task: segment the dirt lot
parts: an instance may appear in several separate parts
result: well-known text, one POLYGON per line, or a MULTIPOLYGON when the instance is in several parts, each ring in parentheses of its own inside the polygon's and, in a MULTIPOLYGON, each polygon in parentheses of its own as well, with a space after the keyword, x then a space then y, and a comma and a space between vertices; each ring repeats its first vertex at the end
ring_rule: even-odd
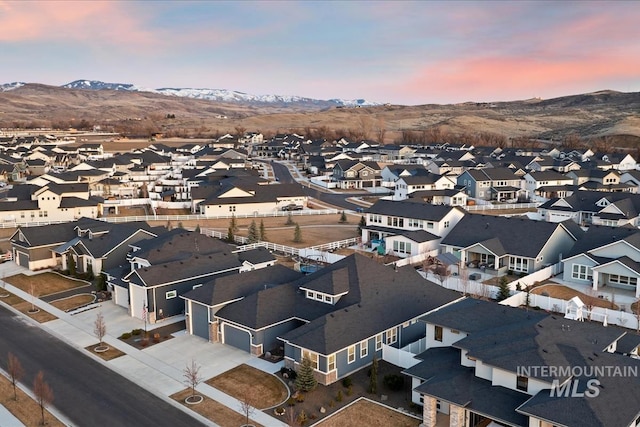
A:
POLYGON ((587 306, 591 305, 598 307, 612 309, 618 309, 618 306, 609 301, 585 294, 571 288, 549 282, 533 289, 531 293, 540 295, 544 292, 553 298, 563 299, 567 301, 576 296, 578 296, 587 306))
POLYGON ((362 398, 353 404, 318 424, 318 427, 357 427, 365 425, 371 427, 385 427, 389 426, 400 427, 417 427, 422 421, 393 410, 374 402, 362 398))
POLYGON ((269 408, 284 402, 287 397, 287 390, 283 383, 277 378, 250 366, 244 364, 236 367, 224 373, 206 381, 206 383, 242 401, 246 397, 251 400, 253 406, 259 408, 269 408))
POLYGON ((26 292, 30 292, 31 285, 34 286, 36 296, 43 296, 87 285, 88 282, 72 279, 53 272, 47 272, 29 276, 20 274, 4 278, 4 281, 26 292))

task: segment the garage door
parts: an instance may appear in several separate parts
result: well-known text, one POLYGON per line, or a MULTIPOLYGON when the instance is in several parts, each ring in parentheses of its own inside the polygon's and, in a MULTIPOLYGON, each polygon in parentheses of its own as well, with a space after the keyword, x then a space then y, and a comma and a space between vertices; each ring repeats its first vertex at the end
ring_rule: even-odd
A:
POLYGON ((27 254, 20 252, 17 251, 16 253, 18 258, 18 265, 22 266, 23 267, 29 268, 29 257, 27 254))
POLYGON ((223 327, 224 339, 224 343, 231 346, 238 348, 247 352, 250 352, 250 335, 246 331, 239 329, 225 323, 223 327))

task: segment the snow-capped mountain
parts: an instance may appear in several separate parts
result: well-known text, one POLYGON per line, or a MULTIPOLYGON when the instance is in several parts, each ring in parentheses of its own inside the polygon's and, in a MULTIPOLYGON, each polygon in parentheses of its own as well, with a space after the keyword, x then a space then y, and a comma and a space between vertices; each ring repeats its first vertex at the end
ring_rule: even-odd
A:
POLYGON ((156 93, 168 96, 173 96, 224 102, 259 104, 276 104, 280 105, 295 104, 302 104, 315 105, 319 107, 340 106, 373 106, 381 104, 362 99, 352 100, 335 99, 325 100, 320 100, 296 96, 266 95, 254 95, 241 92, 223 89, 191 88, 167 88, 151 89, 138 87, 132 84, 118 83, 107 83, 99 81, 89 80, 77 80, 70 83, 63 85, 63 88, 93 90, 118 90, 148 92, 156 93))
POLYGON ((22 82, 11 82, 13 83, 0 84, 0 92, 10 91, 11 90, 16 89, 24 85, 26 83, 22 82))

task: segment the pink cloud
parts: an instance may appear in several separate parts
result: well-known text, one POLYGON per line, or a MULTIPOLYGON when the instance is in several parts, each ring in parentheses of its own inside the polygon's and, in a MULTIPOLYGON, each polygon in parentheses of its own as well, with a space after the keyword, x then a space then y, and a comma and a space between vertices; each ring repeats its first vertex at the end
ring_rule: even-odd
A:
POLYGON ((145 30, 142 22, 133 14, 127 12, 126 8, 127 2, 105 2, 101 1, 63 2, 46 1, 38 2, 0 2, 0 42, 41 41, 75 41, 80 42, 97 39, 107 44, 113 44, 148 45, 154 42, 153 34, 145 30))
POLYGON ((415 99, 418 94, 425 103, 434 100, 451 99, 455 98, 459 101, 480 101, 522 99, 536 96, 547 97, 551 94, 561 95, 591 87, 595 89, 610 89, 611 83, 629 81, 640 75, 640 55, 617 56, 602 54, 592 56, 554 60, 520 57, 490 57, 444 61, 424 67, 398 88, 404 97, 415 99))

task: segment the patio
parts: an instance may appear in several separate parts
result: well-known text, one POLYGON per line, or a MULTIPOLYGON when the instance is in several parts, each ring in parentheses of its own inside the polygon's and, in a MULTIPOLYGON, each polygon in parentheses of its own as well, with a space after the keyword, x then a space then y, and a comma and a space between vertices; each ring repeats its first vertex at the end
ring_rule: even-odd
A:
POLYGON ((596 296, 605 300, 614 302, 620 307, 622 311, 631 311, 631 305, 638 300, 635 296, 635 293, 632 291, 609 287, 600 288, 596 291, 592 291, 592 286, 583 285, 570 282, 563 280, 561 274, 548 279, 545 283, 554 283, 562 285, 583 293, 588 294, 590 292, 594 292, 596 296))

